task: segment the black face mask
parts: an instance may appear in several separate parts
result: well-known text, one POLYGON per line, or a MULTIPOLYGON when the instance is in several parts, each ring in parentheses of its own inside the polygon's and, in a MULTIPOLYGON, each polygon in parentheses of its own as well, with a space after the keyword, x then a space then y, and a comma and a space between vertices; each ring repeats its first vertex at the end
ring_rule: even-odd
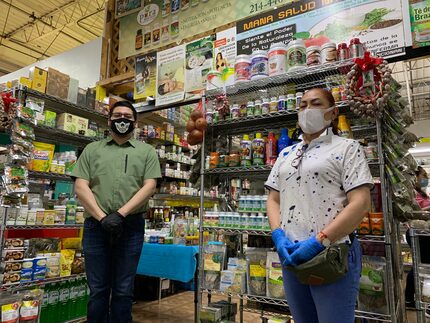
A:
POLYGON ((125 118, 121 118, 119 119, 111 120, 111 130, 116 134, 120 136, 124 136, 130 134, 134 129, 134 121, 125 118))

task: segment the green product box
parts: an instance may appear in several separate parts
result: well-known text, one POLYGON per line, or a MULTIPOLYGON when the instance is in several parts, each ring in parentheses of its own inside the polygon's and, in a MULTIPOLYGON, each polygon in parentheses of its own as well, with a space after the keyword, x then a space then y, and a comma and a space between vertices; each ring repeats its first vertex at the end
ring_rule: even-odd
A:
POLYGON ((56 112, 45 110, 44 113, 44 125, 50 127, 55 128, 56 126, 56 119, 57 115, 56 112))

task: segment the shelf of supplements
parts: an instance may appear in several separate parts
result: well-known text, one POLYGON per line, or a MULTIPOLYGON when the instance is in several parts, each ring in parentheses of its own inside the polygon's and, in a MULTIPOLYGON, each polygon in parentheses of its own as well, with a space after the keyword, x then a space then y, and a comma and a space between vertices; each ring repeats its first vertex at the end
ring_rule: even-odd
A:
MULTIPOLYGON (((200 201, 201 197, 200 196, 182 195, 177 194, 173 194, 157 193, 159 194, 155 194, 152 198, 154 200, 164 200, 183 201, 200 201)), ((206 197, 205 195, 205 200, 210 201, 218 201, 221 199, 219 198, 206 197)))
POLYGON ((28 97, 40 99, 45 102, 45 107, 47 110, 51 110, 57 113, 63 113, 65 112, 73 114, 99 122, 103 124, 106 124, 108 116, 99 112, 98 112, 91 108, 78 105, 47 94, 26 88, 18 89, 18 91, 23 98, 28 97))
POLYGON ((163 158, 159 158, 160 163, 169 164, 175 164, 180 163, 178 164, 189 166, 193 166, 192 164, 183 162, 176 161, 169 159, 163 158))
POLYGON ((339 84, 341 81, 336 75, 344 75, 349 71, 351 66, 354 64, 354 60, 350 59, 333 63, 309 67, 279 75, 257 80, 253 80, 234 84, 225 88, 220 88, 212 90, 206 91, 206 97, 211 99, 219 95, 226 94, 231 97, 238 96, 251 93, 254 98, 261 98, 261 92, 268 92, 267 96, 277 96, 285 94, 296 84, 304 89, 314 87, 320 85, 325 85, 328 83, 335 83, 339 84))
POLYGON ((83 228, 83 224, 57 224, 55 225, 7 225, 3 227, 7 230, 33 230, 44 229, 42 230, 49 229, 79 229, 83 228))
POLYGON ((183 131, 185 128, 185 124, 182 124, 174 120, 167 118, 164 117, 154 112, 149 112, 147 113, 139 113, 138 118, 138 119, 139 124, 149 124, 153 125, 162 126, 164 122, 165 123, 169 123, 174 126, 175 130, 183 131))
MULTIPOLYGON (((221 120, 215 123, 209 124, 207 132, 213 132, 213 134, 232 135, 236 135, 244 133, 244 132, 249 133, 256 131, 278 129, 287 126, 295 126, 298 118, 296 110, 285 111, 280 111, 262 115, 256 116, 245 117, 234 119, 221 120)), ((337 103, 337 105, 342 113, 348 113, 349 109, 345 102, 342 101, 337 103)))
POLYGON ((183 152, 189 152, 191 148, 179 145, 178 145, 173 142, 158 138, 145 138, 144 141, 149 144, 154 145, 163 145, 167 147, 170 146, 175 146, 181 148, 183 152))
POLYGON ((28 174, 29 178, 38 179, 47 179, 57 181, 73 181, 73 178, 69 175, 52 173, 35 171, 30 171, 29 169, 28 174))
MULTIPOLYGON (((245 294, 241 294, 224 292, 218 290, 214 290, 202 289, 202 293, 207 293, 213 295, 220 295, 237 298, 249 301, 253 301, 266 304, 277 305, 288 307, 288 302, 284 299, 280 299, 264 296, 257 296, 245 294)), ((358 318, 361 318, 373 320, 378 320, 384 322, 392 322, 390 315, 383 314, 356 310, 354 315, 358 318)))
POLYGON ((270 228, 269 230, 251 229, 231 228, 219 227, 203 227, 203 231, 210 232, 210 233, 227 234, 241 234, 256 235, 267 236, 271 236, 271 232, 270 228))
POLYGON ((140 113, 146 113, 155 111, 162 110, 169 108, 178 108, 182 106, 190 105, 195 104, 201 102, 201 98, 193 98, 191 99, 182 101, 168 104, 164 105, 156 105, 155 99, 148 102, 150 103, 136 109, 140 113))
POLYGON ((80 274, 73 275, 60 277, 50 278, 42 280, 34 281, 23 283, 19 283, 7 285, 1 285, 0 288, 1 291, 10 291, 26 289, 30 287, 41 286, 47 284, 49 284, 63 281, 67 281, 76 279, 85 278, 87 274, 84 273, 80 274))
POLYGON ((89 143, 99 140, 95 137, 90 137, 83 135, 73 133, 63 130, 49 127, 40 125, 32 125, 34 129, 35 135, 37 140, 42 140, 45 142, 56 144, 60 143, 69 144, 80 147, 84 147, 89 143))

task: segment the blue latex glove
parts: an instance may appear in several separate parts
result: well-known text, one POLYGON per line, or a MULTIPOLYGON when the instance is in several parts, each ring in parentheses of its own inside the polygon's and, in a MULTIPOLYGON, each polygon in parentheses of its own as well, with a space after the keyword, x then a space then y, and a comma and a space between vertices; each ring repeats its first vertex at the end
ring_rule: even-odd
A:
POLYGON ((294 243, 288 239, 285 235, 285 232, 280 228, 278 228, 272 231, 272 239, 274 243, 282 264, 286 263, 290 263, 291 261, 290 255, 298 248, 300 244, 298 243, 294 243))
POLYGON ((313 258, 326 248, 317 240, 315 236, 301 242, 300 243, 298 248, 290 255, 289 260, 287 257, 286 265, 295 266, 299 265, 308 261, 313 258), (288 260, 291 262, 288 264, 288 260))

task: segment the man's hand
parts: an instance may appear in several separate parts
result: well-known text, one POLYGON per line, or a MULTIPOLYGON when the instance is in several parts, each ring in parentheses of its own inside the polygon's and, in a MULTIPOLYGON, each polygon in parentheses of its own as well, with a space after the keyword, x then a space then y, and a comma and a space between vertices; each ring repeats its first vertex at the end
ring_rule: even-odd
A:
POLYGON ((111 213, 101 219, 100 221, 103 229, 108 232, 112 234, 119 235, 122 233, 123 225, 123 223, 125 219, 118 211, 111 213))

